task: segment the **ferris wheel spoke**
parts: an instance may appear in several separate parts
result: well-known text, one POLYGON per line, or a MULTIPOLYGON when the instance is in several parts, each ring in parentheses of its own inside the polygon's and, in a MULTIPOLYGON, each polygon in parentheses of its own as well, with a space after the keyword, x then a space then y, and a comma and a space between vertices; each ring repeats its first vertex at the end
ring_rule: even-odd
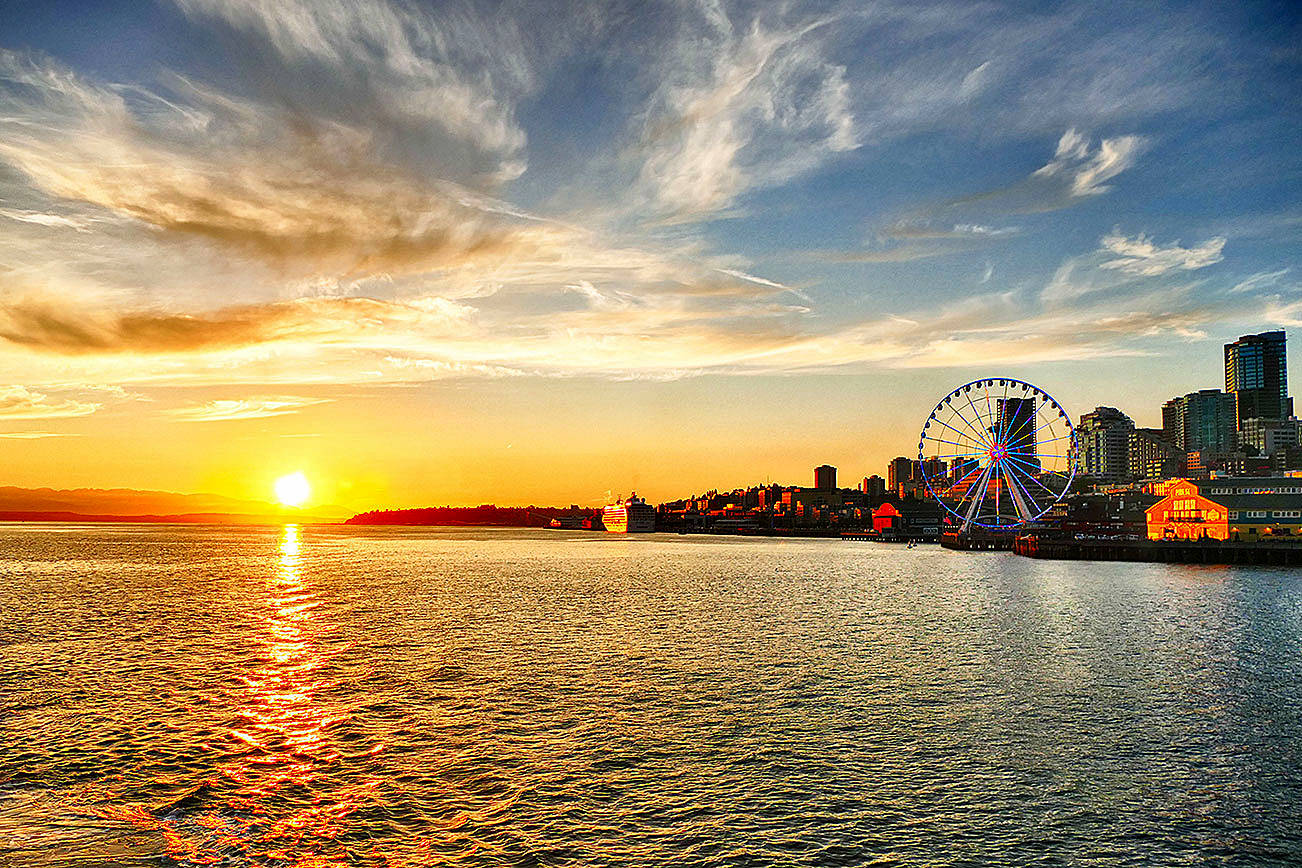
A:
MULTIPOLYGON (((951 426, 942 420, 933 417, 930 421, 938 423, 961 437, 966 437, 970 439, 972 436, 951 426)), ((945 443, 950 441, 941 441, 945 443)), ((962 444, 954 444, 958 446, 962 444)))
MULTIPOLYGON (((1021 472, 1027 479, 1033 482, 1051 496, 1056 497, 1058 495, 1046 486, 1026 467, 1022 467, 1021 472)), ((1017 464, 1022 464, 1016 459, 1011 459, 1017 464)))
POLYGON ((976 440, 984 446, 988 448, 988 444, 978 427, 964 416, 958 408, 950 406, 951 411, 974 433, 968 436, 974 436, 976 440))
MULTIPOLYGON (((995 427, 997 428, 999 424, 999 420, 996 412, 992 409, 990 401, 990 396, 988 388, 983 386, 983 392, 987 408, 988 418, 995 420, 995 427)), ((992 437, 994 436, 994 432, 992 429, 992 437)))
MULTIPOLYGON (((1047 509, 1047 505, 1042 507, 1037 499, 1022 481, 1017 470, 1010 466, 1007 470, 1011 485, 1016 487, 1020 497, 1024 498, 1027 506, 1028 512, 1023 518, 1028 521, 1038 517, 1047 509)), ((1057 498, 1051 493, 1046 490, 1050 503, 1057 498)))
POLYGON ((989 465, 977 468, 980 472, 980 476, 970 485, 962 498, 957 506, 961 509, 968 498, 976 495, 982 484, 985 480, 989 471, 989 465))
MULTIPOLYGON (((1042 498, 1046 496, 1052 500, 1056 500, 1061 497, 1063 492, 1058 492, 1046 485, 1034 474, 1025 468, 1019 468, 1015 466, 1012 468, 1016 477, 1023 481, 1024 488, 1026 483, 1032 483, 1043 492, 1042 498)), ((1031 491, 1030 488, 1026 488, 1028 495, 1031 491)), ((1065 477, 1058 477, 1065 480, 1065 477)), ((1066 487, 1064 483, 1064 492, 1066 487)))
MULTIPOLYGON (((944 443, 962 448, 966 448, 967 444, 927 435, 924 439, 939 443, 944 443)), ((980 450, 973 450, 972 454, 977 455, 981 455, 985 454, 985 449, 980 450)))
POLYGON ((978 473, 981 469, 979 464, 961 478, 953 482, 950 487, 951 490, 961 484, 975 473, 978 473))
MULTIPOLYGON (((1051 417, 1043 424, 1038 427, 1031 435, 1032 438, 1045 428, 1057 422, 1061 418, 1065 418, 1064 414, 1059 416, 1051 417)), ((1063 413, 1059 407, 1059 414, 1063 413)))
POLYGON ((1010 491, 1019 492, 1020 496, 1016 501, 1027 511, 1021 517, 1024 521, 1029 521, 1042 514, 1045 508, 1041 508, 1038 502, 1018 479, 1016 469, 1010 464, 1005 467, 1006 474, 1011 484, 1010 491))
POLYGON ((965 523, 970 524, 974 518, 980 515, 979 509, 980 505, 984 501, 989 485, 990 473, 993 465, 987 465, 975 487, 980 491, 979 495, 973 499, 965 514, 965 523))
MULTIPOLYGON (((983 419, 978 408, 974 405, 970 392, 965 394, 969 406, 972 410, 976 420, 980 421, 983 419)), ((982 434, 977 434, 984 446, 989 447, 990 444, 986 436, 982 434)), ((973 426, 979 431, 981 426, 973 426)))
POLYGON ((966 452, 964 453, 942 454, 943 455, 928 456, 926 457, 933 458, 945 459, 956 458, 979 458, 987 453, 981 452, 966 452))

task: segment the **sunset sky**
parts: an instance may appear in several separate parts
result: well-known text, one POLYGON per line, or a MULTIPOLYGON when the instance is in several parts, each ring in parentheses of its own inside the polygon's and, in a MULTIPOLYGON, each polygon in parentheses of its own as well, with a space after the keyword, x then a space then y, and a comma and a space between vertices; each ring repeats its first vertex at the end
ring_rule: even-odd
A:
POLYGON ((1141 425, 1160 425, 1159 403, 1177 393, 1223 385, 1221 345, 1243 333, 1289 327, 1294 381, 1302 374, 1302 30, 1296 4, 698 3, 407 3, 382 0, 168 0, 110 3, 16 0, 0 20, 0 485, 145 488, 269 499, 274 478, 303 470, 316 501, 358 508, 489 502, 594 505, 633 488, 653 500, 761 481, 809 482, 814 464, 834 463, 848 485, 916 445, 919 425, 946 390, 981 375, 1014 375, 1042 385, 1077 416, 1102 402, 1122 408, 1141 425))

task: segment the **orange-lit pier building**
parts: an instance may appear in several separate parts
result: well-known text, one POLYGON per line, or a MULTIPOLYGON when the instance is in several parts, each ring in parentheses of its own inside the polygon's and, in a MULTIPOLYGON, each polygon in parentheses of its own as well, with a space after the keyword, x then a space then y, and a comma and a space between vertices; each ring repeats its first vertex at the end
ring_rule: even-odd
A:
POLYGON ((1250 541, 1302 535, 1302 479, 1287 477, 1263 478, 1216 478, 1204 480, 1174 479, 1169 485, 1165 497, 1147 509, 1147 536, 1152 540, 1173 539, 1195 540, 1204 539, 1250 541))

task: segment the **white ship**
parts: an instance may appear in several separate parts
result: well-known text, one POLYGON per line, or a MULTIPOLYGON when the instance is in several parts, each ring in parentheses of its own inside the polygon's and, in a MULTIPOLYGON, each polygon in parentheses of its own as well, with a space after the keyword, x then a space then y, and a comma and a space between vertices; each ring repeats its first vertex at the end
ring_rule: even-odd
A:
POLYGON ((655 508, 633 493, 628 499, 606 506, 603 512, 603 523, 607 532, 618 533, 630 533, 651 532, 655 531, 655 508))

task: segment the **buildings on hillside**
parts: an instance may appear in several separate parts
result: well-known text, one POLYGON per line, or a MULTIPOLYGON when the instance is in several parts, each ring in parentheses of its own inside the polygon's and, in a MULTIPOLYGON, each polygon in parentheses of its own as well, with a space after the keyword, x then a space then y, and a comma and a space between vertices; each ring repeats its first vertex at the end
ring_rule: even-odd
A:
POLYGON ((1139 428, 1118 408, 1101 406, 1081 416, 1077 426, 1078 474, 1086 484, 1108 484, 1186 476, 1204 478, 1216 475, 1254 475, 1302 469, 1302 449, 1298 420, 1292 416, 1292 399, 1287 396, 1286 336, 1282 330, 1244 336, 1224 346, 1225 390, 1210 388, 1171 398, 1161 406, 1162 429, 1139 428))
MULTIPOLYGON (((1091 532, 1160 538, 1277 539, 1302 533, 1302 444, 1287 389, 1286 338, 1283 331, 1243 336, 1225 346, 1225 390, 1208 388, 1171 398, 1161 406, 1162 428, 1142 428, 1117 407, 1100 406, 1082 415, 1077 426, 1077 474, 1072 490, 1040 522, 1064 532, 1091 532)), ((813 487, 768 485, 702 495, 660 505, 657 523, 661 528, 745 532, 834 533, 840 531, 871 531, 903 538, 930 534, 955 520, 933 498, 933 493, 957 504, 973 483, 978 462, 972 459, 941 460, 900 456, 889 461, 885 476, 865 476, 856 488, 838 488, 836 467, 824 464, 813 469, 813 487)), ((1035 404, 1031 398, 1000 398, 994 429, 1020 454, 1036 454, 1035 404)))

